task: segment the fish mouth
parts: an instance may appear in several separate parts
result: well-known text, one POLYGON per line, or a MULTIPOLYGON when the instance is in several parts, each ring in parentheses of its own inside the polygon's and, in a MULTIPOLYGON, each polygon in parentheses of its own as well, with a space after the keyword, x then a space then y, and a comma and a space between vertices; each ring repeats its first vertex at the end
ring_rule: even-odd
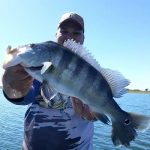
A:
POLYGON ((39 65, 41 66, 35 66, 25 67, 25 69, 33 71, 37 71, 41 70, 44 65, 39 65))

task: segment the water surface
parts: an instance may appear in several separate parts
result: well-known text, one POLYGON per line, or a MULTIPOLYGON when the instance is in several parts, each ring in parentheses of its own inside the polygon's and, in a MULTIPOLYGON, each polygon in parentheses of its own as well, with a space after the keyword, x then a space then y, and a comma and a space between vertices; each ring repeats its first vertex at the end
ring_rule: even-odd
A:
MULTIPOLYGON (((4 97, 1 90, 0 91, 0 150, 21 150, 22 141, 23 137, 23 122, 24 114, 26 110, 27 106, 20 106, 14 105, 7 101, 4 97)), ((139 134, 135 141, 132 142, 130 147, 128 148, 123 147, 119 148, 117 148, 112 144, 111 137, 111 127, 106 125, 104 125, 100 122, 98 120, 95 124, 95 129, 94 133, 93 142, 94 150, 146 150, 150 150, 150 130, 147 131, 143 133, 139 133, 139 134)), ((150 94, 126 94, 121 98, 116 100, 119 105, 125 110, 131 112, 133 112, 145 114, 150 116, 150 94)))

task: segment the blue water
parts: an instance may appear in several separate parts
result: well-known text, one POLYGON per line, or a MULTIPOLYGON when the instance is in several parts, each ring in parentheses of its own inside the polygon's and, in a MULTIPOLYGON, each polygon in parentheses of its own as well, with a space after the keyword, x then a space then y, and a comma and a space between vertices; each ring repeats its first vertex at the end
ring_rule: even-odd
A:
MULTIPOLYGON (((21 150, 22 141, 23 137, 23 122, 24 114, 26 110, 27 106, 17 106, 12 104, 5 99, 3 95, 1 89, 0 91, 0 150, 21 150)), ((130 147, 128 148, 123 147, 119 148, 117 148, 112 144, 111 137, 111 127, 106 125, 104 125, 100 122, 98 120, 95 124, 95 129, 94 133, 93 142, 94 150, 146 150, 150 150, 150 129, 143 133, 139 133, 139 134, 135 141, 132 142, 130 147)), ((123 98, 117 99, 118 104, 125 110, 127 111, 140 113, 145 114, 150 116, 150 94, 125 94, 123 98)))

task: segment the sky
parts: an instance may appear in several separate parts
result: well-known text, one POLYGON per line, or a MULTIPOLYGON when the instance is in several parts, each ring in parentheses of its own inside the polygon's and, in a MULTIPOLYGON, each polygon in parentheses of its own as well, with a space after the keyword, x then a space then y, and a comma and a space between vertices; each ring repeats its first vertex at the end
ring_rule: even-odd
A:
POLYGON ((102 67, 107 68, 121 72, 131 82, 128 88, 133 89, 139 89, 141 90, 150 89, 150 0, 78 0, 11 0, 0 0, 0 65, 1 63, 0 72, 0 76, 1 78, 4 71, 2 66, 6 52, 7 45, 14 47, 30 43, 37 43, 46 41, 51 40, 55 40, 55 34, 59 20, 62 14, 69 12, 75 12, 79 14, 84 18, 85 24, 85 41, 84 46, 89 50, 99 63, 102 67))

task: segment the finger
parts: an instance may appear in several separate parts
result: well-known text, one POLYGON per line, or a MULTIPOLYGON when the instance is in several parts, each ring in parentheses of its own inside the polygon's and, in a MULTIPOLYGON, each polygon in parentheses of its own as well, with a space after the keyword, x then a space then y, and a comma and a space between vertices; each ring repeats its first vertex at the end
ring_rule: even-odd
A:
POLYGON ((89 106, 84 104, 82 115, 83 119, 90 121, 96 121, 97 120, 95 114, 89 109, 91 108, 87 107, 89 106))
POLYGON ((26 80, 28 83, 28 81, 32 81, 33 79, 30 75, 25 73, 26 74, 20 75, 19 81, 20 80, 26 80))
POLYGON ((22 80, 28 77, 29 75, 24 69, 21 65, 18 65, 14 66, 7 68, 4 75, 7 77, 8 75, 10 79, 10 76, 12 80, 13 79, 15 78, 15 80, 22 80))
POLYGON ((83 103, 81 103, 83 102, 78 99, 73 97, 72 99, 73 105, 73 107, 76 113, 78 113, 81 117, 82 118, 85 120, 92 121, 93 121, 97 120, 94 113, 90 110, 89 106, 83 103))
POLYGON ((6 71, 13 72, 19 74, 28 74, 25 70, 21 65, 15 65, 17 66, 13 66, 6 69, 6 71))
POLYGON ((20 65, 15 65, 17 66, 12 66, 5 69, 8 71, 13 71, 20 70, 24 70, 22 66, 20 65))
POLYGON ((72 99, 74 111, 80 115, 82 114, 83 108, 83 103, 79 100, 75 98, 72 99))
POLYGON ((32 85, 33 80, 31 76, 26 77, 28 78, 22 79, 19 77, 18 81, 17 79, 15 83, 14 82, 10 82, 10 87, 17 90, 22 91, 29 89, 32 85))
POLYGON ((86 105, 84 105, 82 112, 82 117, 86 120, 93 120, 94 117, 93 116, 88 106, 86 105))

